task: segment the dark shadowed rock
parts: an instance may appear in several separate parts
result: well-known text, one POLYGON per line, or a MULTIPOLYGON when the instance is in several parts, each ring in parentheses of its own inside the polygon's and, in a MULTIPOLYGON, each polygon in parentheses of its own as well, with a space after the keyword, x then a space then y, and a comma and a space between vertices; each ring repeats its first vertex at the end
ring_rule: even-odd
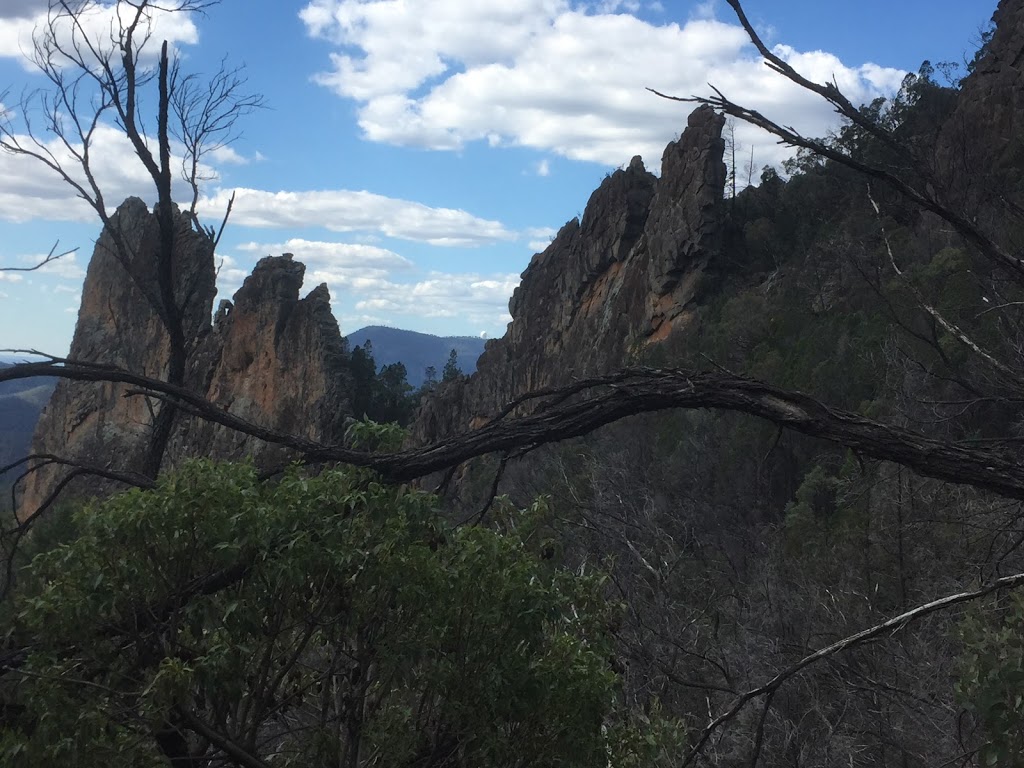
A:
POLYGON ((472 377, 443 388, 424 402, 413 430, 416 441, 427 441, 481 424, 511 400, 529 391, 565 383, 621 367, 635 350, 665 340, 676 326, 689 321, 687 309, 697 295, 718 247, 719 220, 726 176, 721 132, 725 120, 708 108, 700 108, 691 115, 682 137, 665 149, 660 180, 646 170, 639 157, 606 178, 590 198, 581 221, 568 221, 545 251, 534 256, 509 304, 513 318, 503 339, 489 341, 472 377))
POLYGON ((1024 205, 1024 184, 1018 170, 1024 162, 1024 2, 1020 0, 1001 0, 993 16, 994 34, 977 63, 974 72, 964 80, 954 112, 943 128, 936 154, 937 176, 952 196, 954 204, 961 206, 984 223, 989 216, 1004 217, 1006 212, 1001 198, 1009 198, 1018 206, 1024 205))

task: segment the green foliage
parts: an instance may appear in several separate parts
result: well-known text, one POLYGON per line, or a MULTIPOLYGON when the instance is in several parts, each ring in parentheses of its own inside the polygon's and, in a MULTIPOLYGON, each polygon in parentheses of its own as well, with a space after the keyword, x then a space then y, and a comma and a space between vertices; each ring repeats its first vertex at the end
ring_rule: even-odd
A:
POLYGON ((987 53, 995 31, 995 25, 990 21, 988 26, 979 32, 978 48, 971 60, 967 65, 967 76, 971 75, 977 70, 977 66, 987 53))
POLYGON ((405 431, 395 423, 379 423, 366 419, 351 423, 346 432, 346 440, 354 448, 372 452, 383 452, 396 451, 400 449, 405 437, 405 431))
POLYGON ((442 376, 442 381, 450 381, 457 378, 463 374, 459 366, 457 350, 453 348, 450 352, 448 359, 443 367, 442 376))
MULTIPOLYGON (((241 749, 280 765, 412 765, 432 754, 475 766, 587 766, 607 764, 608 737, 603 728, 611 712, 616 680, 608 666, 610 612, 599 575, 575 575, 554 568, 527 545, 545 508, 510 514, 506 535, 480 528, 451 529, 437 516, 433 497, 406 487, 383 486, 370 472, 346 469, 309 477, 292 470, 277 484, 260 483, 253 467, 195 462, 162 479, 154 492, 130 492, 75 514, 80 537, 36 558, 30 569, 38 588, 21 593, 13 635, 33 648, 10 704, 18 714, 0 732, 0 763, 23 766, 156 766, 172 755, 176 733, 186 733, 185 746, 214 759, 223 749, 195 736, 188 724, 197 719, 241 749)), ((356 438, 370 443, 390 440, 393 428, 355 426, 356 438)))
POLYGON ((960 636, 964 648, 959 659, 956 692, 963 705, 973 712, 985 729, 988 739, 980 752, 980 765, 1004 768, 1019 768, 1024 765, 1024 596, 1017 590, 1005 598, 1002 610, 992 604, 975 610, 961 623, 960 636))
POLYGON ((786 533, 791 545, 798 549, 815 539, 821 524, 836 513, 836 498, 839 481, 821 466, 815 466, 805 476, 796 493, 796 499, 788 504, 785 511, 785 525, 786 533))
POLYGON ((404 426, 411 421, 418 399, 407 379, 407 371, 403 363, 393 363, 377 369, 371 342, 367 341, 363 346, 357 346, 352 350, 350 363, 353 382, 352 409, 357 416, 381 423, 394 422, 404 426))

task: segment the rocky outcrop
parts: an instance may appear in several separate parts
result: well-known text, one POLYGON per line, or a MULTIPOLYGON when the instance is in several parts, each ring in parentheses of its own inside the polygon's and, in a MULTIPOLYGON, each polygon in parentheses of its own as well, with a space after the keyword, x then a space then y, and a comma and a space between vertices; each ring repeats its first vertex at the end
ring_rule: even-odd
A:
MULTIPOLYGON (((142 200, 130 197, 118 208, 97 242, 88 267, 69 358, 77 360, 108 363, 158 379, 166 374, 168 341, 164 327, 148 298, 156 288, 155 257, 160 245, 157 221, 142 200)), ((149 433, 150 416, 145 398, 123 396, 128 387, 114 383, 89 383, 60 380, 36 427, 32 445, 33 454, 51 454, 126 471, 139 471, 149 433)), ((207 328, 212 307, 215 275, 212 245, 208 238, 194 232, 185 216, 176 217, 175 295, 183 309, 185 333, 194 340, 207 328)), ((51 466, 28 476, 19 506, 22 514, 31 514, 69 470, 51 466)), ((83 478, 70 491, 85 494, 104 487, 83 478)))
MULTIPOLYGON (((331 311, 328 287, 322 283, 304 298, 299 298, 305 267, 287 255, 262 259, 230 302, 222 302, 213 326, 194 356, 191 375, 194 390, 204 393, 209 401, 246 420, 320 441, 335 442, 342 439, 344 418, 349 412, 349 378, 347 346, 331 311)), ((190 456, 211 456, 227 460, 250 458, 263 467, 279 463, 287 457, 280 449, 203 420, 184 418, 171 446, 168 460, 172 464, 190 456)))
POLYGON ((994 33, 975 64, 974 71, 963 82, 954 112, 943 128, 936 154, 939 177, 952 192, 955 203, 966 209, 972 217, 991 215, 997 219, 1006 215, 1000 199, 1007 196, 1018 206, 1024 203, 1024 186, 1018 170, 1024 162, 1024 2, 1020 0, 1001 0, 993 16, 994 33))
MULTIPOLYGON (((347 345, 331 312, 329 295, 325 284, 300 299, 304 267, 289 256, 263 258, 231 302, 222 301, 215 321, 211 321, 215 284, 214 255, 210 239, 193 231, 186 217, 178 216, 175 258, 176 294, 184 308, 188 355, 188 387, 212 402, 252 422, 330 442, 340 440, 348 402, 347 345)), ((88 269, 70 357, 77 360, 108 363, 158 379, 166 373, 168 338, 147 297, 155 283, 157 221, 141 200, 132 198, 122 204, 99 239, 88 269), (131 255, 127 261, 120 256, 111 229, 119 233, 131 255)), ((125 398, 122 384, 60 381, 37 426, 31 450, 119 470, 138 471, 151 435, 151 417, 144 397, 125 398)), ((170 467, 193 455, 227 459, 251 458, 260 466, 285 459, 281 451, 183 415, 177 420, 163 464, 170 467)), ((20 499, 19 516, 31 515, 69 470, 52 467, 31 474, 20 499)), ((80 478, 70 489, 79 496, 106 492, 107 486, 89 478, 80 478)))
POLYGON ((725 119, 703 106, 692 113, 682 137, 664 150, 661 179, 648 172, 639 157, 606 178, 592 195, 581 219, 566 223, 546 250, 533 258, 508 306, 513 319, 504 337, 489 342, 473 376, 444 387, 423 404, 413 430, 415 440, 423 442, 479 425, 510 401, 524 393, 616 369, 644 347, 662 342, 692 318, 691 310, 714 270, 714 256, 719 251, 721 207, 726 177, 721 132, 725 119))

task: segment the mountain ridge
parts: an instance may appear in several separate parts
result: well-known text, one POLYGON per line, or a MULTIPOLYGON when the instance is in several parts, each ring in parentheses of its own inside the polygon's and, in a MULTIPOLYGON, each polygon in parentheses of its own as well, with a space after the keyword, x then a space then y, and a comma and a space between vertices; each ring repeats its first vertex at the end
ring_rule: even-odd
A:
POLYGON ((401 363, 406 367, 408 383, 417 389, 425 382, 425 370, 428 366, 434 368, 439 379, 452 349, 456 351, 459 366, 463 373, 470 374, 476 370, 477 360, 483 352, 487 339, 473 336, 441 336, 387 326, 371 325, 345 335, 351 347, 363 346, 368 339, 371 343, 375 362, 379 366, 401 363))

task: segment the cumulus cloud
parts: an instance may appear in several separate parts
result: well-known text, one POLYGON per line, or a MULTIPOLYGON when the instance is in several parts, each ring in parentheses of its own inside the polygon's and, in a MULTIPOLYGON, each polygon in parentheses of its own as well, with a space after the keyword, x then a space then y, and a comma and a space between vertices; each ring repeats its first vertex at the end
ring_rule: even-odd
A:
MULTIPOLYGON (((823 135, 837 120, 828 106, 762 66, 740 26, 715 20, 713 3, 684 24, 650 22, 634 16, 636 2, 571 3, 566 0, 515 0, 496 7, 473 0, 311 0, 299 14, 310 35, 338 45, 327 69, 316 76, 319 83, 358 104, 359 125, 367 139, 386 143, 452 150, 474 141, 530 147, 577 159, 617 165, 640 153, 655 165, 664 145, 683 125, 686 107, 652 96, 645 87, 681 96, 707 92, 707 82, 714 83, 736 101, 784 115, 787 123, 810 135, 823 135)), ((781 45, 775 50, 811 76, 824 80, 835 78, 854 102, 866 101, 896 86, 904 73, 872 64, 850 67, 826 52, 798 52, 781 45)), ((786 153, 764 134, 753 135, 757 165, 780 160, 786 153)))
POLYGON ((230 296, 239 288, 251 271, 240 266, 239 260, 229 255, 218 252, 216 258, 217 282, 220 295, 225 297, 230 296))
MULTIPOLYGON (((36 69, 26 54, 33 52, 33 38, 46 26, 49 0, 0 0, 0 57, 17 59, 25 68, 31 70, 36 69)), ((143 61, 155 58, 159 51, 160 43, 165 40, 172 46, 194 44, 198 41, 198 30, 190 13, 177 13, 153 8, 140 29, 150 37, 140 53, 143 61)), ((100 51, 110 51, 110 29, 116 29, 119 22, 118 13, 122 24, 128 21, 130 9, 123 5, 119 12, 117 3, 91 1, 83 4, 81 12, 77 16, 80 27, 76 34, 83 33, 100 47, 100 51)), ((57 18, 54 28, 58 41, 66 45, 71 42, 74 27, 68 18, 57 18)), ((142 39, 144 35, 139 33, 136 39, 142 39)))
POLYGON ((557 233, 556 229, 548 227, 549 228, 532 228, 527 230, 526 234, 529 239, 528 244, 530 248, 535 252, 540 252, 547 248, 557 233))
POLYGON ((257 162, 264 159, 262 154, 257 152, 251 157, 244 156, 228 145, 224 145, 216 147, 209 151, 209 156, 216 164, 231 165, 247 165, 253 162, 257 162))
POLYGON ((401 283, 384 280, 369 283, 355 289, 358 293, 355 311, 380 317, 451 318, 458 317, 461 321, 493 327, 502 325, 511 319, 507 312, 508 300, 521 278, 514 274, 440 273, 434 272, 414 283, 401 283))
MULTIPOLYGON (((64 221, 94 221, 96 214, 57 173, 36 158, 9 152, 0 152, 0 178, 5 179, 0 194, 0 220, 23 223, 33 220, 64 221)), ((116 205, 130 195, 139 196, 151 203, 155 201, 154 183, 123 133, 111 124, 99 123, 91 140, 91 169, 103 193, 107 206, 116 205)), ((49 156, 83 187, 89 189, 86 177, 73 153, 58 139, 42 137, 38 146, 29 135, 15 134, 13 139, 26 149, 49 156)), ((179 200, 191 199, 191 191, 176 176, 174 193, 179 200)), ((201 177, 214 183, 219 177, 216 169, 204 164, 200 169, 201 177)), ((74 150, 81 153, 81 144, 74 144, 74 150)))
POLYGON ((78 252, 71 252, 59 258, 52 260, 44 264, 42 262, 47 258, 47 254, 35 254, 25 255, 20 258, 21 262, 27 265, 43 264, 37 269, 33 271, 35 275, 51 275, 66 279, 77 281, 83 280, 86 274, 85 270, 77 259, 78 252))
POLYGON ((432 207, 416 202, 384 196, 366 191, 336 190, 270 192, 263 190, 243 188, 235 190, 222 190, 200 201, 199 212, 213 215, 225 209, 232 193, 236 195, 231 220, 236 225, 263 228, 286 228, 321 226, 335 232, 363 232, 443 246, 474 246, 516 239, 516 234, 497 221, 482 219, 462 210, 432 207))
POLYGON ((365 324, 418 325, 424 320, 456 318, 464 325, 475 325, 498 329, 508 321, 507 307, 509 298, 521 279, 517 274, 452 273, 436 271, 420 272, 412 261, 389 249, 365 244, 317 241, 295 238, 280 242, 247 242, 236 247, 239 258, 225 257, 219 273, 219 283, 223 294, 231 295, 248 274, 239 265, 267 254, 291 253, 307 267, 303 290, 308 291, 316 284, 327 283, 339 322, 349 329, 365 324))
POLYGON ((323 265, 343 269, 364 269, 399 270, 413 268, 413 263, 404 257, 388 249, 372 245, 336 242, 312 241, 300 238, 291 238, 284 242, 276 243, 265 243, 249 242, 237 246, 238 250, 271 254, 291 253, 299 260, 306 264, 323 265))
POLYGON ((261 256, 290 253, 307 267, 304 283, 306 287, 326 283, 333 289, 341 290, 372 285, 396 272, 405 272, 415 269, 413 262, 389 249, 371 245, 339 242, 312 241, 299 238, 293 238, 284 242, 274 243, 247 242, 236 247, 238 251, 261 256))
MULTIPOLYGON (((211 221, 220 221, 233 191, 236 195, 231 222, 236 225, 269 228, 321 226, 336 232, 361 232, 445 246, 473 246, 516 240, 517 234, 498 221, 483 219, 462 210, 429 206, 412 201, 388 197, 366 191, 334 190, 274 192, 247 188, 218 190, 200 199, 199 214, 211 221)), ((93 222, 96 214, 59 175, 35 158, 0 151, 0 177, 5 180, 0 192, 0 219, 19 224, 35 220, 93 222)), ((114 126, 100 123, 92 139, 93 170, 108 207, 133 194, 153 204, 155 197, 154 184, 124 135, 114 126)), ((86 179, 72 153, 55 137, 43 141, 41 148, 34 145, 29 135, 14 136, 26 148, 51 154, 71 176, 88 189, 86 179)), ((205 165, 200 169, 201 177, 214 185, 219 179, 217 168, 205 165)), ((179 200, 191 199, 191 191, 176 178, 175 196, 179 200)), ((222 162, 238 162, 241 156, 222 152, 214 158, 222 162)))

